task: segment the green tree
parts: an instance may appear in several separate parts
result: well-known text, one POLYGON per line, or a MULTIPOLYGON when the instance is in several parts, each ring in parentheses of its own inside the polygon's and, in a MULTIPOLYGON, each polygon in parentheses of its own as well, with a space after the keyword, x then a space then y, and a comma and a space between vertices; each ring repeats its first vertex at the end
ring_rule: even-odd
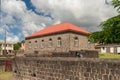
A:
POLYGON ((21 46, 21 43, 19 42, 17 43, 15 43, 14 46, 14 50, 19 50, 21 46))
POLYGON ((120 0, 112 0, 112 6, 113 4, 114 8, 117 8, 117 11, 120 12, 120 0))
POLYGON ((109 19, 108 19, 100 24, 101 28, 102 26, 102 31, 96 32, 92 33, 94 34, 89 35, 89 37, 88 37, 90 41, 90 42, 97 43, 120 43, 120 13, 119 15, 120 9, 120 1, 118 0, 113 0, 112 3, 112 4, 116 9, 117 7, 118 15, 109 19))
POLYGON ((93 43, 103 43, 104 36, 103 38, 104 35, 102 31, 98 32, 95 32, 89 35, 88 38, 89 36, 89 41, 93 43))
POLYGON ((103 37, 105 38, 102 40, 106 43, 120 43, 120 15, 113 17, 104 22, 103 22, 99 25, 103 27, 102 33, 103 32, 104 33, 103 37))

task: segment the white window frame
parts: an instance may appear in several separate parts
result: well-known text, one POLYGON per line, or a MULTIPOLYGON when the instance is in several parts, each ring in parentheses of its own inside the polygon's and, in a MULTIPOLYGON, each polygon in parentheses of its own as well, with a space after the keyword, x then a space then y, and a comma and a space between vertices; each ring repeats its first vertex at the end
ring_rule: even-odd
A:
POLYGON ((87 47, 90 49, 91 48, 91 44, 89 40, 88 41, 87 45, 88 43, 87 47))
POLYGON ((110 47, 110 53, 114 53, 114 47, 110 47))
POLYGON ((45 43, 43 39, 41 42, 41 48, 45 48, 45 43))
POLYGON ((74 46, 77 47, 78 47, 79 43, 78 37, 75 37, 74 40, 74 46))
POLYGON ((35 48, 38 48, 38 41, 35 41, 35 48))
POLYGON ((120 53, 120 46, 118 46, 117 49, 117 53, 120 53))
POLYGON ((58 37, 57 46, 60 47, 62 46, 62 41, 61 37, 58 37))
POLYGON ((106 53, 106 49, 107 51, 106 47, 101 47, 101 53, 106 53))
POLYGON ((49 47, 52 47, 53 46, 53 42, 51 38, 49 40, 49 47))
POLYGON ((32 48, 32 45, 31 40, 28 44, 29 48, 32 48))

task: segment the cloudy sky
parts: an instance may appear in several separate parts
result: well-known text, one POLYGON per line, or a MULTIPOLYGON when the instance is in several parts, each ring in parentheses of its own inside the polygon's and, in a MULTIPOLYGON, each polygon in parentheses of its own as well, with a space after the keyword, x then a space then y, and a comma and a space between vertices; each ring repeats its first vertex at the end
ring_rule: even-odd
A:
POLYGON ((0 7, 0 39, 4 39, 4 30, 6 27, 7 35, 7 41, 13 42, 17 42, 25 39, 23 38, 35 32, 48 26, 64 22, 69 22, 75 25, 82 27, 87 30, 91 32, 97 31, 100 30, 100 27, 98 27, 99 23, 113 16, 117 15, 117 12, 109 2, 110 0, 70 0, 1 0, 0 7))

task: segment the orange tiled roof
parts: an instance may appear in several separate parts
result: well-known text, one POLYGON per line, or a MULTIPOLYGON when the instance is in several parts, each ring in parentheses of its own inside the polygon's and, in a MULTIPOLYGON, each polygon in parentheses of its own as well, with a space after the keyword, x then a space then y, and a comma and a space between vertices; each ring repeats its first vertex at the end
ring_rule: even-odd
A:
POLYGON ((67 22, 64 23, 58 24, 57 25, 49 26, 37 32, 32 34, 32 35, 26 37, 26 39, 33 38, 37 37, 42 36, 53 34, 58 33, 65 32, 69 31, 78 33, 83 34, 87 34, 91 33, 79 27, 67 22))

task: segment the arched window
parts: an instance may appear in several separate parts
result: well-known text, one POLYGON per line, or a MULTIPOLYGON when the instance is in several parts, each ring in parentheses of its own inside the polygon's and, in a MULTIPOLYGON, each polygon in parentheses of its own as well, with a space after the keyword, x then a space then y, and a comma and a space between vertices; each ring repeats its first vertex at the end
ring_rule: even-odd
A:
POLYGON ((58 44, 58 48, 59 47, 62 45, 62 41, 61 37, 58 37, 58 42, 57 40, 58 44))
POLYGON ((39 42, 35 41, 35 48, 38 48, 38 43, 39 42))
POLYGON ((29 40, 28 47, 31 48, 32 48, 31 40, 30 42, 29 40))
POLYGON ((91 44, 89 40, 88 41, 88 46, 86 47, 91 48, 91 44))
POLYGON ((78 37, 75 37, 74 40, 74 46, 78 46, 79 44, 79 42, 78 37))
POLYGON ((52 39, 50 37, 49 42, 49 47, 52 47, 53 45, 52 39))
POLYGON ((41 42, 41 48, 45 48, 45 43, 43 39, 41 42))

